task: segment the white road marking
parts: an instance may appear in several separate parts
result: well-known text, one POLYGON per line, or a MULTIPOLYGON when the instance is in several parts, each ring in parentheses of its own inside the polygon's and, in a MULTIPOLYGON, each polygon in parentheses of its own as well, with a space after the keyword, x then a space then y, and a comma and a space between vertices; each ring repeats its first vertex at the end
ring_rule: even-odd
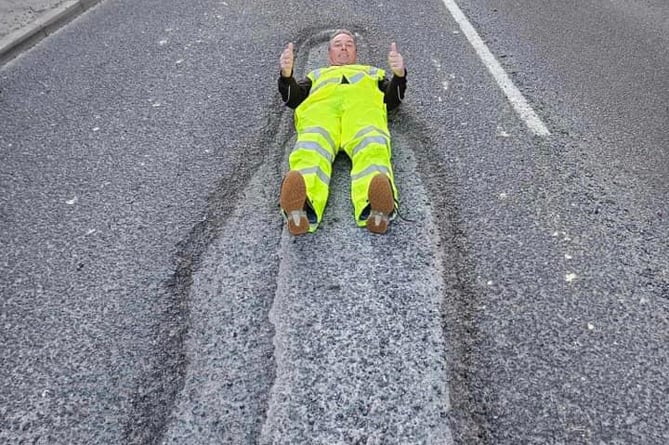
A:
POLYGON ((521 118, 533 133, 539 136, 548 136, 550 133, 547 128, 528 103, 522 94, 510 79, 499 63, 495 58, 454 0, 443 0, 443 2, 485 65, 507 97, 513 107, 521 118))

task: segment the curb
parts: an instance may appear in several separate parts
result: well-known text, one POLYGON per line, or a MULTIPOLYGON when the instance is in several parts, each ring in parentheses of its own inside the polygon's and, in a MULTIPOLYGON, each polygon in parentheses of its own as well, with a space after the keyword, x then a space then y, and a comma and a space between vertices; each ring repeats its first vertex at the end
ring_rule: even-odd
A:
POLYGON ((9 34, 0 40, 0 67, 24 51, 30 48, 75 18, 101 1, 102 0, 75 0, 67 2, 44 14, 26 26, 9 34))

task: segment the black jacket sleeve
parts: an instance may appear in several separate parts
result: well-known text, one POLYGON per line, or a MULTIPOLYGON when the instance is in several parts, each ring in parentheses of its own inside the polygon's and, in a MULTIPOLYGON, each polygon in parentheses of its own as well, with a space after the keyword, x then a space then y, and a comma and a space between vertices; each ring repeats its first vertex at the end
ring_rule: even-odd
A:
POLYGON ((298 82, 292 75, 286 78, 280 75, 278 81, 278 88, 285 105, 293 109, 300 105, 304 99, 308 96, 312 83, 310 79, 306 78, 298 82))
POLYGON ((400 77, 393 75, 390 80, 383 78, 385 79, 379 81, 379 88, 384 94, 384 103, 386 103, 388 112, 389 111, 396 108, 402 103, 406 89, 407 77, 405 69, 405 77, 400 77))
MULTIPOLYGON (((308 77, 298 82, 292 75, 289 77, 284 77, 280 75, 278 81, 278 88, 285 105, 293 109, 297 108, 308 96, 312 85, 311 81, 308 77)), ((404 97, 407 79, 406 80, 406 73, 404 77, 393 76, 390 80, 384 78, 378 82, 379 89, 384 93, 384 102, 389 110, 396 108, 400 105, 404 97)))

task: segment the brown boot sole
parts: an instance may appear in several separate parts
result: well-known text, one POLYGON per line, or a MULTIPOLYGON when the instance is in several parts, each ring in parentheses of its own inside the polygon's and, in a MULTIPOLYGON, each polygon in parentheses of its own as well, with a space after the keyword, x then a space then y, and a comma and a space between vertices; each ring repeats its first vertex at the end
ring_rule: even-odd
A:
POLYGON ((367 220, 367 228, 370 232, 382 234, 386 232, 388 228, 390 215, 394 208, 394 202, 392 188, 390 181, 386 175, 378 174, 371 180, 368 190, 368 198, 371 208, 369 216, 367 220))
POLYGON ((290 170, 285 176, 282 185, 280 195, 280 205, 287 217, 287 225, 289 232, 293 235, 300 235, 309 231, 309 224, 306 212, 304 208, 307 199, 306 188, 303 177, 299 172, 290 170))

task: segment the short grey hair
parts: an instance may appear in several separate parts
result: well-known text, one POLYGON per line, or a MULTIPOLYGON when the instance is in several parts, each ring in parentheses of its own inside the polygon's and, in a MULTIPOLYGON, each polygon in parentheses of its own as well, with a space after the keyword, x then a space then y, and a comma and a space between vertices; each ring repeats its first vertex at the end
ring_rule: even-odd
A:
POLYGON ((330 48, 331 44, 331 43, 335 37, 341 34, 345 34, 351 37, 352 38, 355 45, 357 48, 357 41, 356 37, 353 32, 347 29, 342 28, 334 31, 330 36, 330 38, 328 42, 328 48, 330 48))

